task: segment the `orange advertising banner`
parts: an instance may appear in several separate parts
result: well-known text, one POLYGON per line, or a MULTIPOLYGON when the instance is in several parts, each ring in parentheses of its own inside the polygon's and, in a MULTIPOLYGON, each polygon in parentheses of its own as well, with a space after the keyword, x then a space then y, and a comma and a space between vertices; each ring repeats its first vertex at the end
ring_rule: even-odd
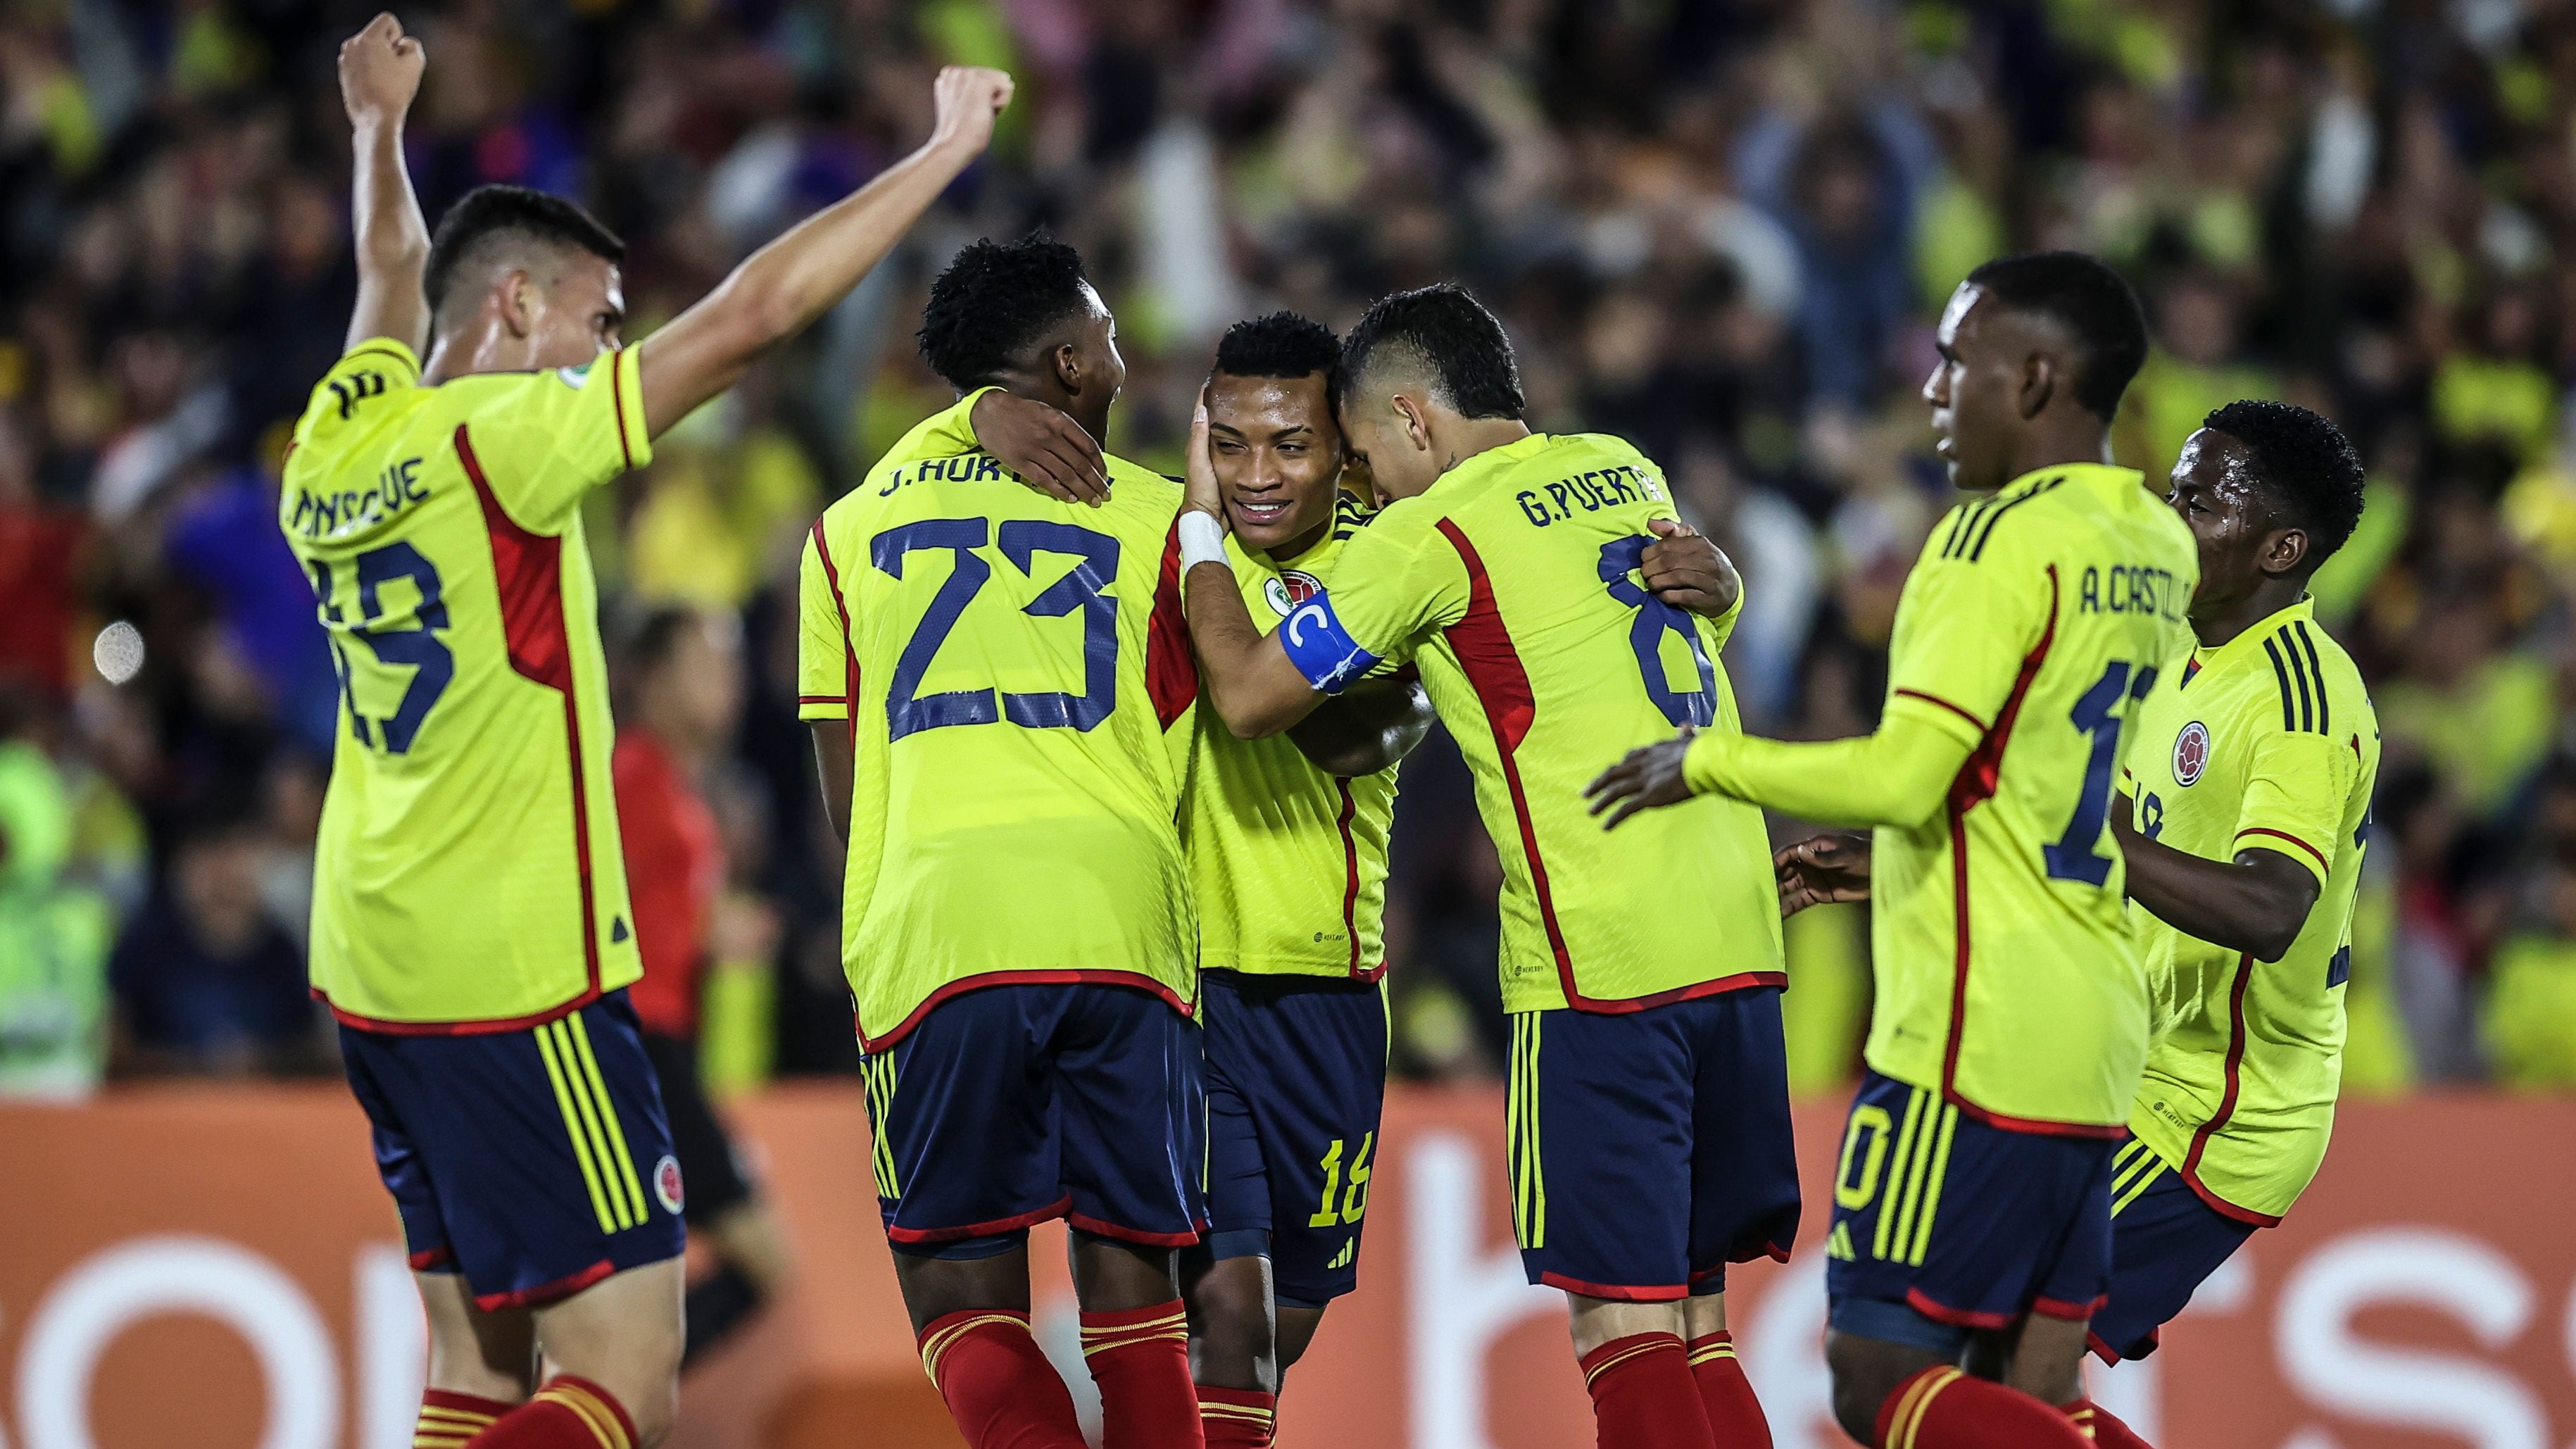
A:
MULTIPOLYGON (((129 1090, 81 1107, 0 1106, 0 1445, 18 1449, 402 1449, 408 1445, 422 1361, 422 1326, 388 1201, 373 1179, 364 1118, 338 1088, 195 1087, 129 1090)), ((2259 1233, 2168 1331, 2163 1353, 2096 1379, 2096 1395, 2164 1449, 2558 1449, 2576 1433, 2576 1103, 2463 1097, 2348 1106, 2322 1177, 2284 1227, 2259 1233)), ((1376 1158, 1358 1293, 1335 1307, 1282 1402, 1282 1443, 1376 1449, 1563 1449, 1593 1442, 1587 1404, 1567 1346, 1560 1296, 1525 1285, 1509 1239, 1496 1092, 1397 1090, 1376 1158)), ((735 1114, 795 1240, 798 1286, 686 1383, 678 1449, 953 1449, 958 1442, 914 1357, 874 1209, 862 1098, 854 1086, 774 1090, 735 1114)), ((1800 1147, 1810 1205, 1793 1261, 1738 1269, 1729 1314, 1781 1449, 1844 1445, 1825 1407, 1821 1236, 1841 1112, 1825 1102, 1800 1109, 1800 1147)), ((1085 1397, 1059 1232, 1040 1235, 1037 1330, 1085 1397)))

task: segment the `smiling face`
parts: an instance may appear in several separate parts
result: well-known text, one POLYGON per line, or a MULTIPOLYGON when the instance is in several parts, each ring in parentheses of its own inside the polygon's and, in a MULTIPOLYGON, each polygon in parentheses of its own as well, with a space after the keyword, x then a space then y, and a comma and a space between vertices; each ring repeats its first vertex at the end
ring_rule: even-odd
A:
POLYGON ((2306 533, 2285 521, 2254 474, 2252 454, 2240 440, 2212 429, 2200 429, 2186 440, 2170 477, 2167 500, 2195 535, 2202 577, 2190 611, 2195 622, 2207 619, 2248 597, 2270 577, 2296 568, 2306 551, 2306 533))
POLYGON ((1213 465, 1235 531, 1245 544, 1282 557, 1300 551, 1330 525, 1342 462, 1341 440, 1326 399, 1325 375, 1318 373, 1299 378, 1242 377, 1220 372, 1212 377, 1209 390, 1209 430, 1213 465))

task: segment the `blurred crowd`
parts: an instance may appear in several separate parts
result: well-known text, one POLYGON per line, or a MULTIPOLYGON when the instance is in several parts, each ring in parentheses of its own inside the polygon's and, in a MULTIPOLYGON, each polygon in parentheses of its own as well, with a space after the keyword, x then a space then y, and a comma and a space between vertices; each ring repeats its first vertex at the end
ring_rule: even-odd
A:
MULTIPOLYGON (((2371 679, 2388 740, 2352 973, 2354 1091, 2470 1081, 2576 1090, 2576 98, 2576 6, 2533 0, 759 0, 460 0, 402 12, 431 55, 408 155, 428 211, 489 180, 577 196, 627 239, 638 336, 795 218, 863 181, 927 133, 929 73, 944 61, 1005 66, 1022 87, 996 146, 892 262, 807 337, 679 429, 590 515, 613 635, 651 606, 685 602, 741 624, 742 721, 705 782, 728 846, 727 904, 705 1011, 708 1071, 725 1089, 854 1062, 837 958, 838 848, 821 818, 792 688, 794 549, 807 522, 913 421, 948 400, 909 342, 928 276, 961 240, 1045 226, 1083 249, 1132 365, 1112 445, 1170 470, 1214 335, 1235 318, 1286 305, 1343 326, 1383 290, 1461 277, 1511 326, 1539 427, 1621 432, 1661 462, 1682 505, 1743 567, 1749 600, 1727 662, 1754 729, 1832 738, 1872 724, 1898 586, 1946 495, 1917 396, 1941 299, 1978 260, 2018 247, 2076 246, 2114 259, 2147 299, 2157 345, 2117 424, 2120 459, 2159 478, 2206 409, 2239 396, 2287 396, 2342 420, 2372 473, 2362 531, 2317 582, 2322 611, 2371 679)), ((273 511, 282 440, 339 343, 351 295, 346 136, 330 60, 375 0, 20 0, 0 14, 0 1092, 79 1094, 107 1075, 328 1071, 332 1041, 302 987, 310 852, 336 719, 330 660, 273 511), (92 643, 112 620, 140 628, 141 672, 116 650, 92 643)), ((1438 1078, 1495 1068, 1495 867, 1455 753, 1437 739, 1407 765, 1390 908, 1401 1071, 1438 1078)), ((1791 922, 1793 1059, 1802 1089, 1848 1080, 1868 999, 1865 918, 1839 906, 1791 922)))

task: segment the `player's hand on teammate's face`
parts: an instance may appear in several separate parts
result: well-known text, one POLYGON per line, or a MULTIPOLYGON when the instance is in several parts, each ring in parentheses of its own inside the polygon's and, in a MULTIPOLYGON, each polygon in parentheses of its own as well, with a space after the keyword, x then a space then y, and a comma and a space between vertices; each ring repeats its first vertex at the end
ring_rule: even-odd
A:
POLYGON ((1783 918, 1813 905, 1868 900, 1873 846, 1869 836, 1850 833, 1826 833, 1782 847, 1773 856, 1783 918))
POLYGON ((996 118, 1011 100, 1015 82, 1003 71, 981 67, 952 66, 943 68, 934 82, 934 129, 931 145, 962 147, 971 154, 981 153, 990 143, 996 118))
POLYGON ((1640 809, 1681 803, 1693 794, 1684 777, 1684 761, 1694 732, 1686 727, 1677 737, 1630 751, 1621 761, 1599 775, 1585 788, 1592 816, 1602 817, 1604 830, 1613 829, 1640 809))
POLYGON ((1648 521, 1656 540, 1641 555, 1641 570, 1645 587, 1667 605, 1712 618, 1722 617, 1741 594, 1741 579, 1731 562, 1715 543, 1684 522, 1659 518, 1648 521))
POLYGON ((1206 512, 1230 526, 1214 467, 1210 435, 1208 390, 1203 387, 1192 421, 1187 447, 1185 473, 1185 508, 1206 512))
POLYGON ((352 121, 398 120, 406 113, 416 94, 425 68, 425 51, 419 39, 404 34, 399 21, 389 12, 380 13, 359 32, 342 43, 338 53, 338 73, 346 111, 352 121))
POLYGON ((980 446, 1032 488, 1061 501, 1100 506, 1111 494, 1100 445, 1071 416, 1047 404, 994 389, 978 399, 971 413, 971 423, 980 446))

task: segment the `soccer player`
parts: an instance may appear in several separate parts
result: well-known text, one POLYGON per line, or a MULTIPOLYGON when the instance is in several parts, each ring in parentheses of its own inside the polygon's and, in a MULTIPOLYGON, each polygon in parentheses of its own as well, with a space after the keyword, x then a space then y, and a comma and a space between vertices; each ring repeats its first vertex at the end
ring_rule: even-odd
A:
POLYGON ((1105 457, 1106 498, 1085 507, 1026 488, 977 442, 978 405, 1002 390, 1069 416, 1097 447, 1125 373, 1112 320, 1070 246, 1034 237, 966 246, 933 284, 919 337, 925 358, 963 400, 917 427, 816 523, 803 558, 799 713, 811 723, 829 814, 848 842, 842 944, 864 1053, 880 1207, 923 1362, 971 1449, 1082 1449, 1072 1400, 1029 1332, 1028 1226, 1068 1217, 1085 1359, 1100 1389, 1109 1449, 1166 1449, 1203 1443, 1173 1256, 1203 1225, 1196 925, 1178 827, 1194 686, 1169 543, 1180 487, 1123 459, 1105 457))
MULTIPOLYGON (((2158 1329, 2256 1228, 2277 1225, 2313 1177, 2326 1151, 2338 1087, 2351 928, 2380 753, 2376 714, 2353 661, 2314 618, 2306 582, 2351 534, 2362 513, 2364 473, 2353 448, 2331 421, 2285 402, 2242 401, 2214 410, 2181 451, 2168 499, 2197 538, 2202 579, 2189 611, 2198 648, 2160 683, 2138 712, 2113 822, 2127 861, 2127 894, 2153 918, 2139 919, 2158 1029, 2128 1121, 2133 1137, 2114 1160, 2114 1271, 2108 1304, 2092 1320, 2092 1348, 2108 1362, 2152 1352, 2158 1329)), ((2136 1436, 2097 1410, 2097 1442, 2135 1445, 2136 1436)))
MULTIPOLYGON (((1418 683, 1382 677, 1362 682, 1287 735, 1241 740, 1206 713, 1197 718, 1184 838, 1198 903, 1209 1144, 1207 1243, 1183 1256, 1195 1375, 1210 1446, 1269 1443, 1281 1377, 1309 1346, 1330 1300, 1353 1290, 1382 1106, 1388 1045, 1382 928, 1397 759, 1426 733, 1432 717, 1418 683)), ((1237 324, 1221 339, 1206 394, 1213 470, 1233 530, 1227 556, 1247 611, 1271 629, 1323 589, 1371 514, 1342 483, 1344 452, 1331 401, 1341 346, 1329 327, 1286 311, 1237 324)))
POLYGON ((951 68, 936 81, 934 135, 920 150, 747 258, 716 290, 639 345, 622 345, 621 244, 575 205, 527 190, 488 187, 466 195, 427 236, 402 165, 401 126, 426 64, 422 47, 382 14, 341 48, 341 87, 356 139, 355 217, 360 281, 347 352, 313 391, 285 470, 279 522, 312 583, 340 675, 345 713, 320 827, 311 936, 312 985, 338 1019, 349 1082, 372 1121, 379 1171, 398 1205, 429 1324, 430 1358, 418 1443, 541 1449, 627 1449, 660 1441, 672 1420, 681 1333, 682 1182, 625 988, 640 974, 608 766, 612 733, 580 503, 590 491, 651 458, 651 441, 846 293, 983 148, 1012 83, 999 72, 951 68))
POLYGON ((1677 530, 1664 482, 1647 459, 1614 437, 1533 433, 1525 424, 1516 361, 1498 320, 1463 290, 1445 284, 1382 298, 1344 341, 1343 436, 1390 504, 1344 546, 1329 585, 1266 635, 1254 624, 1224 550, 1225 505, 1205 457, 1205 415, 1193 430, 1190 509, 1180 522, 1192 630, 1208 704, 1238 736, 1277 734, 1383 663, 1417 659, 1434 705, 1465 753, 1504 868, 1502 987, 1514 1024, 1507 1123, 1516 1233, 1530 1280, 1564 1288, 1602 1445, 1696 1448, 1767 1441, 1767 1429, 1723 1327, 1726 1264, 1788 1251, 1798 1215, 1778 994, 1786 976, 1760 812, 1728 800, 1697 801, 1614 837, 1587 827, 1578 796, 1596 740, 1686 724, 1732 734, 1738 720, 1717 656, 1727 625, 1687 610, 1732 606, 1733 596, 1669 602, 1642 557, 1661 531, 1677 530))
POLYGON ((683 1219, 711 1251, 716 1268, 686 1292, 683 1368, 738 1329, 781 1284, 786 1270, 783 1235, 699 1083, 698 1027, 704 970, 716 948, 727 872, 723 836, 698 781, 731 739, 740 719, 742 670, 739 627, 731 618, 676 604, 656 609, 639 623, 621 661, 628 676, 619 708, 631 715, 618 730, 611 768, 643 975, 628 991, 659 1086, 674 1155, 687 1188, 683 1219))
POLYGON ((2110 1285, 2112 1161, 2146 1052, 2149 1002, 2107 817, 2124 719, 2186 645, 2182 623, 2198 572, 2190 534, 2133 471, 2104 465, 2107 427, 2147 345, 2139 304, 2120 276, 2092 257, 2062 252, 2002 258, 1979 267, 1952 297, 1936 332, 1941 360, 1923 389, 1954 484, 1974 495, 1936 525, 1900 596, 1882 723, 1869 737, 1798 745, 1709 731, 1633 751, 1589 787, 1610 828, 1641 810, 1717 795, 1832 824, 1875 827, 1874 1006, 1864 1079, 1841 1148, 1828 1248, 1829 1360, 1837 1418, 1858 1441, 1891 1449, 2077 1445, 2085 1324, 2110 1285), (1961 1374, 1972 1333, 2000 1335, 2011 1346, 2000 1384, 1961 1374))

